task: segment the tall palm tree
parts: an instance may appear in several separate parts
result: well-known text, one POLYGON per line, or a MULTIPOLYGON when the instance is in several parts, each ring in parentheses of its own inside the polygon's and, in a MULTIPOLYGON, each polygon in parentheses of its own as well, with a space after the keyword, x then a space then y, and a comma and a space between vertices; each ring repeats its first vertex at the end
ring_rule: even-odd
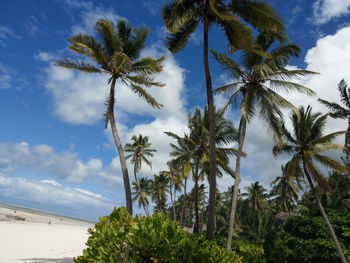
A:
POLYGON ((115 101, 115 88, 117 80, 121 81, 140 97, 146 100, 152 107, 159 108, 162 106, 145 89, 152 86, 160 87, 165 85, 154 80, 154 76, 163 70, 161 62, 166 58, 164 57, 157 59, 150 57, 146 57, 140 58, 140 54, 144 46, 146 40, 149 33, 149 29, 144 27, 133 27, 124 20, 119 20, 116 26, 110 21, 102 19, 96 22, 95 28, 98 35, 99 39, 87 34, 78 34, 68 39, 70 44, 69 48, 74 52, 85 56, 91 59, 92 63, 86 62, 85 60, 69 59, 61 59, 56 62, 56 66, 78 70, 88 73, 104 73, 109 74, 110 91, 106 101, 105 124, 105 129, 110 124, 120 160, 122 170, 127 209, 130 214, 132 214, 132 205, 130 183, 126 163, 122 146, 118 133, 114 115, 115 101))
POLYGON ((317 100, 319 101, 325 105, 330 109, 330 116, 334 118, 346 119, 348 122, 348 127, 347 132, 345 136, 345 145, 346 149, 345 152, 348 157, 350 154, 350 90, 347 85, 347 84, 343 78, 338 85, 338 89, 340 94, 340 98, 342 103, 345 107, 342 106, 336 103, 332 103, 325 100, 319 99, 317 100))
POLYGON ((315 165, 315 161, 330 169, 348 174, 350 174, 349 170, 338 162, 323 154, 322 153, 326 151, 343 149, 346 148, 332 142, 336 137, 346 132, 337 132, 324 135, 324 129, 326 122, 327 114, 323 115, 320 113, 312 113, 312 109, 309 105, 307 108, 301 107, 298 109, 298 113, 294 113, 291 118, 293 129, 293 135, 282 125, 281 131, 282 131, 283 140, 282 144, 274 146, 273 151, 275 157, 283 153, 294 154, 287 168, 286 173, 287 175, 296 173, 298 169, 302 168, 310 186, 315 199, 321 213, 325 221, 336 246, 336 248, 341 258, 341 262, 346 263, 345 257, 336 235, 330 222, 329 221, 314 185, 314 180, 322 188, 329 188, 327 180, 315 165))
POLYGON ((152 180, 151 181, 151 193, 152 201, 156 203, 155 211, 165 213, 165 209, 167 198, 167 193, 169 193, 169 183, 170 179, 168 175, 168 173, 160 172, 159 175, 154 175, 154 179, 152 180))
MULTIPOLYGON (((137 175, 142 166, 142 162, 145 162, 151 169, 152 167, 152 163, 146 158, 149 157, 154 157, 153 153, 158 151, 150 148, 151 144, 148 140, 148 136, 144 136, 144 138, 140 133, 138 137, 134 135, 131 140, 132 140, 132 143, 127 143, 124 148, 124 152, 131 153, 124 158, 129 159, 131 158, 131 162, 134 166, 134 175, 136 184, 138 185, 139 191, 141 191, 138 180, 137 175)), ((146 205, 145 200, 143 200, 143 196, 141 193, 140 196, 143 201, 143 207, 147 216, 149 216, 149 212, 146 205)))
POLYGON ((133 197, 132 201, 135 202, 138 200, 138 206, 141 207, 141 204, 145 210, 148 215, 149 213, 148 209, 149 203, 147 196, 149 196, 151 192, 150 193, 151 187, 151 180, 148 179, 144 177, 142 177, 137 184, 134 180, 134 182, 132 182, 132 187, 133 191, 132 193, 133 197))
POLYGON ((296 205, 297 201, 299 197, 299 192, 303 189, 301 185, 305 183, 302 178, 303 176, 303 172, 300 167, 295 169, 299 169, 293 174, 288 174, 286 173, 289 162, 285 166, 281 165, 282 175, 283 176, 279 176, 269 184, 274 185, 271 190, 270 195, 272 197, 276 197, 272 201, 277 209, 277 212, 291 212, 296 205))
POLYGON ((178 168, 173 160, 168 162, 170 181, 169 185, 170 187, 170 194, 172 207, 173 213, 173 218, 176 222, 176 210, 175 206, 176 196, 176 192, 181 190, 182 185, 183 187, 182 180, 182 175, 181 171, 178 171, 178 168))
POLYGON ((268 195, 265 188, 257 182, 250 184, 252 185, 244 188, 248 191, 247 193, 243 193, 242 196, 246 196, 247 197, 248 205, 255 210, 259 210, 261 211, 265 209, 266 207, 268 195))
POLYGON ((215 91, 224 92, 231 96, 225 107, 232 103, 234 107, 240 105, 240 114, 238 152, 236 157, 235 178, 235 186, 230 217, 230 224, 227 245, 227 250, 231 249, 232 236, 238 197, 240 178, 241 156, 246 133, 246 125, 252 120, 254 116, 258 114, 263 121, 267 124, 268 130, 273 132, 273 139, 278 142, 280 136, 279 133, 280 120, 283 116, 280 108, 290 108, 295 109, 291 103, 275 91, 282 91, 288 93, 294 91, 303 92, 309 94, 314 94, 313 91, 299 84, 292 82, 293 78, 297 78, 305 75, 315 73, 304 70, 288 70, 284 67, 289 64, 290 57, 298 57, 300 52, 299 47, 293 44, 285 43, 286 37, 282 34, 277 34, 265 31, 260 33, 254 43, 270 54, 267 58, 252 52, 244 52, 242 59, 242 69, 237 62, 225 54, 220 54, 212 50, 214 56, 224 69, 229 71, 232 77, 238 81, 219 88, 215 91), (275 42, 281 42, 280 46, 275 42))
POLYGON ((165 25, 170 34, 167 38, 166 45, 172 53, 176 53, 183 49, 187 43, 191 34, 196 30, 197 26, 201 23, 203 24, 203 61, 206 84, 207 100, 210 124, 209 129, 209 139, 210 149, 209 153, 210 161, 210 174, 209 207, 207 229, 207 240, 214 240, 215 224, 216 169, 215 146, 215 112, 214 107, 211 76, 209 67, 208 54, 208 36, 209 30, 212 25, 217 25, 223 30, 229 41, 230 49, 232 52, 238 49, 243 49, 252 51, 256 47, 252 44, 253 34, 251 28, 241 21, 240 18, 252 25, 259 30, 270 30, 277 31, 284 30, 283 24, 271 6, 264 2, 247 0, 237 1, 233 1, 228 5, 222 0, 173 0, 169 4, 165 4, 162 9, 162 17, 165 25))

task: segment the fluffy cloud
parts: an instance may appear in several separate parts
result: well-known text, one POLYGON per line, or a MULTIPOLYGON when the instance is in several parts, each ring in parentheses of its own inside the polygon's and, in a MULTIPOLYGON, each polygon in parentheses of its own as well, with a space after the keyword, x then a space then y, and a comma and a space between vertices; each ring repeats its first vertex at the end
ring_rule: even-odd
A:
POLYGON ((317 0, 313 5, 313 16, 314 14, 313 22, 317 24, 323 24, 329 22, 331 19, 340 17, 349 14, 350 2, 350 0, 317 0))
MULTIPOLYGON (((15 143, 8 143, 2 142, 0 145, 0 172, 15 176, 20 171, 28 173, 30 171, 35 173, 44 174, 61 180, 67 183, 81 183, 88 180, 103 180, 105 184, 113 185, 115 187, 122 189, 122 179, 118 177, 119 173, 116 176, 116 171, 113 162, 110 166, 104 167, 100 159, 92 158, 86 162, 79 159, 77 154, 69 151, 59 153, 55 153, 52 147, 44 144, 40 145, 30 146, 27 142, 15 143)), ((47 180, 42 183, 53 183, 47 180)))
POLYGON ((84 189, 77 188, 75 189, 63 186, 53 180, 44 180, 42 181, 30 180, 23 178, 19 178, 7 177, 1 174, 0 175, 0 190, 3 198, 16 198, 20 202, 27 202, 30 200, 29 206, 31 202, 36 202, 52 206, 52 205, 64 209, 65 214, 70 214, 74 216, 82 216, 93 219, 96 219, 97 215, 102 215, 108 213, 115 205, 120 206, 121 204, 116 203, 106 198, 99 194, 93 193, 84 189))

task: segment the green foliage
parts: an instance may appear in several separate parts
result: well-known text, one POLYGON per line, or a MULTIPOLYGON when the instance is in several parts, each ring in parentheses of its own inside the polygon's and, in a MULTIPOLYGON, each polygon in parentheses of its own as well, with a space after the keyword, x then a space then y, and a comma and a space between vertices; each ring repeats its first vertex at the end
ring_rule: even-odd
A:
POLYGON ((124 207, 112 211, 111 215, 100 218, 100 222, 95 225, 95 229, 89 229, 90 236, 87 242, 87 248, 83 250, 83 255, 74 259, 74 263, 85 263, 94 262, 105 263, 128 262, 163 262, 178 263, 182 262, 191 263, 199 262, 218 263, 227 262, 238 263, 242 262, 242 258, 234 252, 227 252, 224 248, 220 247, 214 242, 204 240, 202 236, 193 235, 186 232, 174 221, 161 214, 155 214, 150 217, 145 217, 137 216, 133 218, 124 207))
MULTIPOLYGON (((330 236, 326 225, 322 217, 319 215, 317 210, 310 210, 304 216, 293 217, 289 218, 284 227, 284 244, 286 247, 286 251, 288 262, 300 262, 321 263, 325 262, 329 263, 334 262, 338 262, 339 257, 333 241, 330 236)), ((350 213, 343 213, 333 210, 329 210, 327 214, 330 221, 342 246, 345 256, 349 262, 350 259, 350 213)))

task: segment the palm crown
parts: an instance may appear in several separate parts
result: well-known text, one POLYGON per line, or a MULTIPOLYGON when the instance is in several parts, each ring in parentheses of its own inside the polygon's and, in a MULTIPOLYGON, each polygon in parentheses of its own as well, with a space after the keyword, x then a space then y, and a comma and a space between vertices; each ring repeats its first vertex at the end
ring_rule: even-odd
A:
MULTIPOLYGON (((124 20, 119 20, 116 26, 112 22, 103 19, 96 22, 96 31, 100 39, 100 42, 92 36, 87 34, 78 34, 68 39, 70 43, 69 48, 74 52, 88 57, 92 59, 93 63, 75 59, 62 59, 57 61, 56 65, 61 67, 70 68, 90 73, 106 73, 110 75, 110 81, 119 79, 131 89, 135 93, 147 101, 152 106, 158 108, 162 106, 144 89, 153 86, 161 87, 163 84, 154 80, 154 75, 162 71, 162 67, 161 63, 165 58, 154 59, 150 57, 139 58, 147 37, 149 33, 149 29, 144 27, 133 27, 124 20)), ((105 114, 106 120, 106 125, 108 125, 111 112, 114 106, 114 89, 106 101, 107 110, 105 114)))

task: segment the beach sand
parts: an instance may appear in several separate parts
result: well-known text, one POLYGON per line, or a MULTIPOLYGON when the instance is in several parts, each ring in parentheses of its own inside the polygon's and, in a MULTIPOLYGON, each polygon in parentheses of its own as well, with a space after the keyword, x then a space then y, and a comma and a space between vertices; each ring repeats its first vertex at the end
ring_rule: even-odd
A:
POLYGON ((0 206, 0 263, 73 263, 72 258, 76 256, 81 255, 88 237, 87 229, 94 226, 92 223, 72 219, 55 215, 38 214, 34 212, 16 210, 0 206))

